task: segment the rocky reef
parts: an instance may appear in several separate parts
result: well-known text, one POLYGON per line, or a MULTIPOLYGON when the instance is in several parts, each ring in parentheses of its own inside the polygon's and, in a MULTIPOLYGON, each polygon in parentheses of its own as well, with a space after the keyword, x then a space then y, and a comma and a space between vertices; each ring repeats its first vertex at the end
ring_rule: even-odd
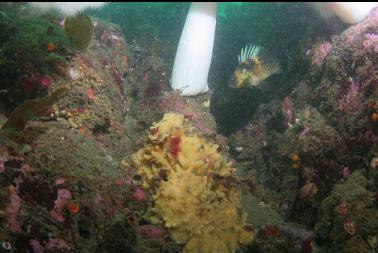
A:
POLYGON ((296 3, 260 4, 245 7, 254 15, 240 15, 239 11, 226 8, 219 17, 219 47, 214 47, 214 63, 210 80, 212 92, 196 97, 182 97, 179 90, 170 90, 168 79, 176 43, 188 4, 167 13, 167 20, 177 20, 173 30, 167 32, 154 22, 165 18, 150 15, 136 16, 119 25, 108 21, 119 22, 126 17, 121 5, 106 6, 114 13, 92 16, 93 36, 88 48, 79 50, 65 35, 60 14, 54 13, 37 15, 21 4, 5 3, 0 5, 0 27, 5 34, 0 39, 0 76, 3 81, 0 87, 0 244, 0 252, 131 252, 139 253, 220 252, 304 252, 376 252, 378 242, 378 131, 378 69, 378 9, 374 9, 365 20, 348 28, 338 21, 329 23, 306 7, 296 3), (230 90, 225 83, 240 45, 251 42, 254 34, 262 34, 261 39, 280 58, 284 74, 270 80, 272 87, 266 90, 230 90), (264 25, 256 26, 243 37, 239 36, 245 24, 262 18, 264 25), (226 18, 237 18, 244 20, 232 27, 226 18), (298 29, 292 36, 284 36, 295 24, 298 29), (286 21, 277 26, 277 17, 286 21), (232 43, 224 37, 231 34, 232 43))
MULTIPOLYGON (((377 81, 377 72, 376 67, 378 56, 375 50, 378 10, 374 9, 365 20, 348 28, 338 35, 334 35, 327 40, 317 43, 303 55, 303 60, 309 63, 310 69, 287 94, 259 105, 251 121, 242 128, 231 135, 231 150, 247 178, 250 191, 263 202, 273 207, 283 216, 285 221, 303 224, 308 229, 317 231, 312 238, 319 244, 311 249, 327 252, 374 252, 377 248, 377 240, 376 215, 377 211, 376 186, 376 179, 377 121, 376 117, 377 81)), ((260 246, 258 252, 270 252, 265 248, 260 246)), ((278 226, 275 231, 283 231, 278 226)))

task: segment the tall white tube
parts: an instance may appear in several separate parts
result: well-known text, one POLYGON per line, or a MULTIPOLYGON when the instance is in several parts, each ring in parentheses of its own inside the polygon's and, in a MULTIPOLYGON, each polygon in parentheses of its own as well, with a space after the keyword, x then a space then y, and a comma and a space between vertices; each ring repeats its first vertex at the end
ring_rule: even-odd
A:
POLYGON ((211 2, 193 2, 190 7, 177 50, 172 75, 172 88, 182 90, 182 95, 187 96, 192 96, 209 91, 207 81, 212 55, 215 31, 216 23, 217 3, 211 2))
POLYGON ((314 6, 316 10, 320 12, 323 16, 328 17, 333 15, 331 14, 335 14, 338 16, 346 23, 352 24, 360 21, 365 18, 370 11, 374 8, 378 6, 378 2, 325 2, 327 3, 321 2, 311 3, 314 6))
POLYGON ((61 11, 64 16, 73 16, 80 12, 85 10, 89 8, 96 8, 104 6, 107 2, 30 2, 29 4, 33 7, 37 8, 41 11, 48 11, 52 9, 56 9, 60 11, 61 11))

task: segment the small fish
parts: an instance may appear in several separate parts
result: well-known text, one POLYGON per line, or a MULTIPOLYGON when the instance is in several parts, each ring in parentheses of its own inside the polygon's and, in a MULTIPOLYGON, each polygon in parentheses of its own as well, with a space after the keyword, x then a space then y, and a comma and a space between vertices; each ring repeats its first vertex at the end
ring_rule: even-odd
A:
POLYGON ((239 64, 229 82, 229 86, 233 88, 241 88, 246 86, 253 87, 261 87, 270 76, 281 73, 281 70, 278 59, 267 55, 268 54, 261 52, 264 51, 261 45, 252 45, 251 46, 247 46, 242 50, 238 56, 239 64))

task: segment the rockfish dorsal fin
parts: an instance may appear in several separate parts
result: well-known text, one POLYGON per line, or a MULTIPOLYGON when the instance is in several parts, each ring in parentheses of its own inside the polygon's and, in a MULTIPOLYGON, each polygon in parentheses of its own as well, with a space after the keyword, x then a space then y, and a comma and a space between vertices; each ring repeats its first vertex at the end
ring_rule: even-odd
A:
POLYGON ((244 62, 253 57, 259 56, 258 55, 260 51, 261 51, 262 47, 261 45, 250 45, 248 48, 248 44, 244 49, 243 47, 238 57, 239 63, 244 62))

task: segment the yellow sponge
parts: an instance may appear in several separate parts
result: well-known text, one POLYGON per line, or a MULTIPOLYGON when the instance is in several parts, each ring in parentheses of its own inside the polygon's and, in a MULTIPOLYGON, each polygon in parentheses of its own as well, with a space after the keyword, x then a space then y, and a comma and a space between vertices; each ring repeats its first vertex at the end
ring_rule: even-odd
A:
POLYGON ((146 176, 145 188, 149 189, 155 184, 151 183, 156 179, 160 182, 156 188, 153 197, 154 205, 148 213, 148 217, 152 223, 164 225, 170 232, 171 236, 177 243, 185 244, 184 253, 232 253, 236 251, 240 244, 248 245, 253 240, 254 234, 246 223, 247 216, 240 206, 240 192, 236 182, 235 170, 217 151, 218 146, 198 135, 181 114, 167 113, 160 122, 153 125, 150 137, 151 143, 136 153, 133 158, 138 171, 146 176))

